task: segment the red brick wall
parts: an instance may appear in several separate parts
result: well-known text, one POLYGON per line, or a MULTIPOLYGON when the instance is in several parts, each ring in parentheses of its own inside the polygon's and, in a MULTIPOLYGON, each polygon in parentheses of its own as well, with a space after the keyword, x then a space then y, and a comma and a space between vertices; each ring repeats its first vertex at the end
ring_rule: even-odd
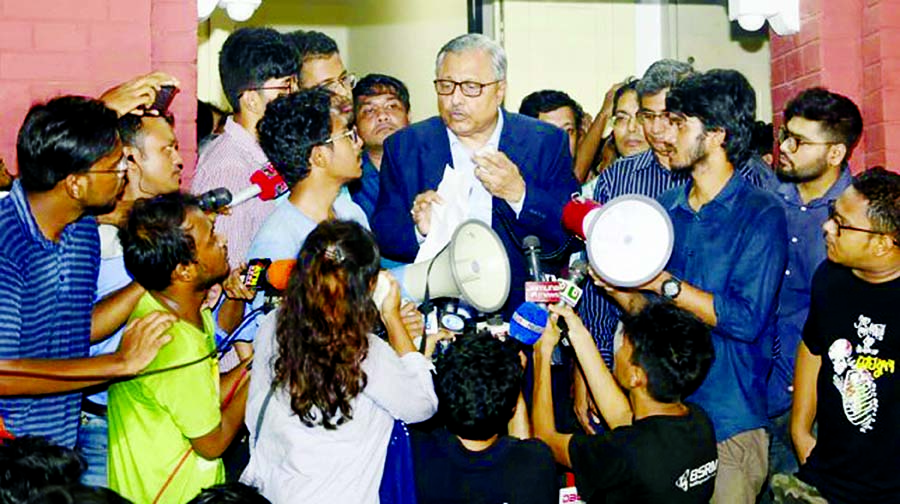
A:
POLYGON ((900 109, 900 90, 897 86, 900 75, 900 9, 896 5, 889 7, 893 0, 800 0, 801 16, 801 28, 799 34, 783 37, 771 32, 772 80, 772 100, 777 122, 781 122, 781 113, 787 101, 803 89, 812 86, 822 86, 850 97, 861 107, 865 124, 863 137, 851 160, 854 171, 879 164, 900 172, 900 116, 889 113, 900 109))
POLYGON ((180 80, 182 88, 172 107, 177 119, 176 127, 189 180, 196 160, 195 120, 196 114, 196 0, 0 0, 0 154, 11 169, 15 167, 15 138, 25 114, 32 103, 60 94, 80 94, 96 96, 115 84, 154 70, 168 71, 180 80))

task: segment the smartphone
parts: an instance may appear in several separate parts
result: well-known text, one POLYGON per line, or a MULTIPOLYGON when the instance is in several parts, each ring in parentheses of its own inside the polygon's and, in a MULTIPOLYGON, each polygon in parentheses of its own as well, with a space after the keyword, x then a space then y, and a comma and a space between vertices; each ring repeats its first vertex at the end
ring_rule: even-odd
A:
POLYGON ((161 114, 165 114, 179 90, 178 88, 172 85, 162 85, 156 94, 156 97, 152 105, 147 108, 149 110, 155 110, 161 114))

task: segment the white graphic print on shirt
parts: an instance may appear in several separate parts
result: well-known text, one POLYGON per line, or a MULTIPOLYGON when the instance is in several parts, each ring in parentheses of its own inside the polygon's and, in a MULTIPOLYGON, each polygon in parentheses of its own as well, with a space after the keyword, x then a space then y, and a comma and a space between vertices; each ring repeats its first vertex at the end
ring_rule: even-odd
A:
POLYGON ((894 359, 884 359, 876 357, 879 350, 872 347, 884 339, 886 324, 873 324, 871 319, 860 314, 854 326, 862 344, 856 345, 854 354, 854 345, 846 339, 838 339, 829 347, 828 355, 834 368, 833 383, 841 395, 845 416, 851 424, 858 427, 864 433, 871 430, 875 422, 878 406, 876 379, 883 375, 885 371, 893 374, 895 365, 894 359))

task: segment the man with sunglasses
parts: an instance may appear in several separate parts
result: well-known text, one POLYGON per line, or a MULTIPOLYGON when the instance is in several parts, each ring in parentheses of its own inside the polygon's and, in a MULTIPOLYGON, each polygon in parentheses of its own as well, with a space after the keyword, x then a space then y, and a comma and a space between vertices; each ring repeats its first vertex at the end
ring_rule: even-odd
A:
POLYGON ((527 267, 521 244, 524 237, 534 235, 540 238, 546 257, 561 260, 568 256, 565 245, 568 238, 560 225, 562 207, 578 186, 571 172, 572 161, 565 134, 554 126, 500 109, 506 90, 506 55, 500 44, 481 34, 466 34, 451 40, 437 53, 435 86, 440 115, 415 124, 396 132, 386 140, 381 172, 379 197, 372 224, 383 255, 395 261, 412 262, 431 229, 433 206, 442 203, 436 191, 448 165, 469 183, 468 216, 491 225, 506 247, 511 269, 511 291, 503 311, 508 315, 523 301, 527 267))
MULTIPOLYGON (((225 187, 234 194, 250 185, 250 175, 267 165, 268 160, 259 145, 257 135, 257 124, 264 114, 268 103, 279 97, 297 90, 298 62, 291 47, 280 33, 268 28, 242 28, 232 33, 225 42, 219 56, 219 72, 224 92, 234 112, 227 120, 222 134, 212 141, 201 151, 195 176, 192 183, 192 191, 199 194, 220 187, 225 187)), ((239 266, 244 260, 253 236, 274 208, 275 203, 254 198, 232 209, 231 215, 222 215, 217 222, 217 231, 227 239, 230 248, 229 261, 233 268, 239 266)))
POLYGON ((900 358, 898 302, 900 286, 900 176, 879 167, 870 169, 855 177, 834 203, 821 228, 824 232, 827 257, 813 275, 809 312, 796 355, 795 390, 791 422, 792 441, 800 460, 799 472, 794 476, 779 474, 772 478, 776 502, 823 502, 836 503, 865 502, 900 503, 900 458, 894 448, 900 444, 900 384, 895 362, 900 358), (817 423, 817 434, 812 429, 814 419, 817 423))
POLYGON ((811 282, 816 269, 826 256, 825 239, 820 228, 828 217, 828 208, 851 183, 847 162, 862 132, 863 122, 859 109, 849 98, 822 88, 811 88, 800 93, 786 105, 783 124, 779 133, 780 156, 777 171, 782 181, 776 191, 785 209, 788 228, 788 262, 779 299, 776 347, 774 354, 774 367, 768 383, 768 408, 771 421, 770 474, 796 471, 798 466, 789 433, 790 415, 793 392, 794 361, 809 308, 811 282))

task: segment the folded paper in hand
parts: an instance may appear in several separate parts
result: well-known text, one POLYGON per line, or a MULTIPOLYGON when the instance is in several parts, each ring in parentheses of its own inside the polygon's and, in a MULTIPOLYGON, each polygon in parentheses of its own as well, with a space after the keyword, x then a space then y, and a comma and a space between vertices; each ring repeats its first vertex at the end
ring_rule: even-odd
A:
POLYGON ((443 177, 437 189, 437 193, 444 202, 440 204, 432 204, 429 232, 424 241, 420 246, 415 262, 427 261, 435 257, 449 242, 458 226, 469 218, 469 197, 471 190, 471 179, 449 165, 445 165, 443 177))

